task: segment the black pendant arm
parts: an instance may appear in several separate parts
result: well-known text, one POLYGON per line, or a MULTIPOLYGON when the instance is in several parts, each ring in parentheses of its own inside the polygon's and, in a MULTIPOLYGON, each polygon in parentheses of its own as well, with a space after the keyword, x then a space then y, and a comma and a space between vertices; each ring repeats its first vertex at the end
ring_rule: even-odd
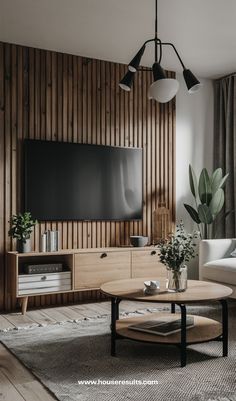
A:
POLYGON ((163 42, 158 38, 152 38, 154 39, 149 39, 144 42, 143 46, 145 46, 147 44, 151 42, 155 42, 160 46, 171 46, 174 50, 183 68, 183 69, 187 69, 186 68, 176 48, 174 45, 174 44, 167 42, 163 42))
POLYGON ((161 40, 158 38, 152 38, 154 39, 150 39, 144 42, 143 46, 144 46, 149 43, 154 42, 155 42, 155 45, 161 46, 162 44, 161 40))
POLYGON ((186 69, 186 68, 177 50, 175 46, 171 43, 166 42, 165 44, 165 42, 161 42, 162 45, 165 46, 171 46, 174 50, 179 60, 179 61, 181 64, 184 70, 186 69))
MULTIPOLYGON (((158 47, 156 46, 160 46, 160 53, 158 62, 160 63, 162 58, 162 46, 171 46, 173 49, 179 61, 183 68, 184 71, 186 68, 176 48, 173 43, 167 42, 163 42, 158 38, 154 37, 154 38, 146 40, 143 45, 143 46, 147 46, 145 45, 152 42, 155 42, 155 49, 158 47)), ((155 55, 155 61, 157 61, 156 56, 156 54, 155 55)), ((156 53, 156 49, 155 51, 155 53, 156 53)))
POLYGON ((149 39, 144 42, 143 46, 145 46, 147 43, 154 42, 157 40, 159 43, 160 41, 160 39, 156 38, 158 39, 155 38, 151 38, 153 39, 149 39))
POLYGON ((161 40, 158 39, 159 43, 158 44, 160 47, 159 58, 158 62, 160 65, 162 58, 162 44, 161 40))
POLYGON ((155 62, 157 62, 158 52, 158 41, 157 43, 158 35, 158 28, 157 13, 157 9, 158 3, 157 5, 157 0, 155 0, 155 62))

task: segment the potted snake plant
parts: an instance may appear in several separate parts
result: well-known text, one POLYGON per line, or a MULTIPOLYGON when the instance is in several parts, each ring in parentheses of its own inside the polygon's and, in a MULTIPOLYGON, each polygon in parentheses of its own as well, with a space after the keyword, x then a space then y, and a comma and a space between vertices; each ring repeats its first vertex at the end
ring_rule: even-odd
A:
POLYGON ((30 252, 31 250, 31 246, 30 237, 34 227, 37 223, 37 220, 33 219, 31 213, 29 212, 23 212, 25 213, 20 213, 12 216, 9 223, 10 223, 10 229, 8 233, 9 236, 15 239, 17 239, 17 249, 19 253, 23 253, 30 252))
MULTIPOLYGON (((217 218, 224 205, 225 199, 224 186, 229 175, 228 173, 224 176, 221 168, 217 168, 211 176, 205 168, 201 171, 199 181, 191 165, 189 165, 189 183, 191 192, 194 198, 195 208, 187 204, 183 204, 185 208, 194 222, 197 223, 200 233, 202 239, 207 239, 212 237, 212 225, 217 218)), ((232 212, 227 212, 225 217, 232 212)))

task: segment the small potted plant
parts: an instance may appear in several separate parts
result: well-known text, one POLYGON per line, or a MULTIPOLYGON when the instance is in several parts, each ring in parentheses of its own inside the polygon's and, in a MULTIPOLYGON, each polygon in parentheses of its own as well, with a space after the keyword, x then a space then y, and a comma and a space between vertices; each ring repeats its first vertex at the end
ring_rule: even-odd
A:
POLYGON ((29 252, 31 251, 31 247, 30 236, 33 230, 33 227, 37 224, 37 220, 33 219, 31 213, 29 212, 23 212, 25 213, 20 213, 11 217, 10 222, 11 227, 8 233, 9 236, 15 239, 17 239, 17 248, 18 252, 23 253, 29 252))
POLYGON ((159 246, 160 256, 160 260, 167 268, 167 281, 168 291, 175 292, 181 292, 187 290, 187 268, 186 263, 188 262, 196 256, 196 245, 195 240, 199 238, 199 232, 195 231, 191 234, 185 232, 184 226, 182 222, 176 227, 176 233, 170 234, 168 238, 162 241, 159 246))

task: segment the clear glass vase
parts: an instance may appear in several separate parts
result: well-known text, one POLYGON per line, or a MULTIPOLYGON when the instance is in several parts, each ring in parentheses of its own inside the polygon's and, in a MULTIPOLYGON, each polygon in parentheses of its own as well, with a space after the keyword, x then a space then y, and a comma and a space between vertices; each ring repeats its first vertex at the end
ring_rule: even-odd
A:
POLYGON ((169 292, 182 292, 186 290, 187 288, 187 266, 183 264, 178 270, 174 270, 169 268, 167 268, 167 288, 169 292))

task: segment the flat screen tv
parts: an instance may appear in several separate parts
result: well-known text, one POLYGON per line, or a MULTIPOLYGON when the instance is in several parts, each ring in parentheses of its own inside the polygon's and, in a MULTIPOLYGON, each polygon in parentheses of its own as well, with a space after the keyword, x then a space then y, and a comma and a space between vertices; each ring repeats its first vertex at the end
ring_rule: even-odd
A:
POLYGON ((95 145, 80 144, 35 140, 24 140, 24 180, 25 210, 31 212, 34 217, 41 221, 100 220, 116 221, 137 220, 142 219, 142 149, 95 145))

